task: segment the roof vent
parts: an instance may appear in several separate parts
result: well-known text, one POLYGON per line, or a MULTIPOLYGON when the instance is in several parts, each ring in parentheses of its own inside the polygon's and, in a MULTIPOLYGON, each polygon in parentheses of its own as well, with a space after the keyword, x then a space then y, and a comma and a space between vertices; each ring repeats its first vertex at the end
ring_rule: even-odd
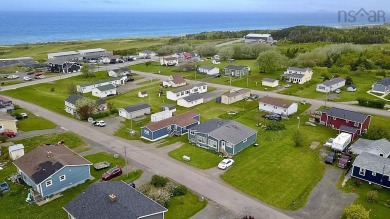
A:
POLYGON ((49 158, 53 156, 51 151, 47 151, 47 157, 49 158))
POLYGON ((113 194, 111 194, 110 193, 109 198, 111 202, 115 202, 116 200, 116 196, 113 194))

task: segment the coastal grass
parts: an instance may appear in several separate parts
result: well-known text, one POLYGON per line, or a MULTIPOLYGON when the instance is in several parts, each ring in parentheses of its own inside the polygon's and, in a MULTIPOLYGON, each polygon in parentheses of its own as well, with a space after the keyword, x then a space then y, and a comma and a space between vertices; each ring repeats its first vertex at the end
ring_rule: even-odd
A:
POLYGON ((18 109, 13 111, 13 112, 18 113, 26 113, 29 117, 18 121, 17 124, 18 129, 25 132, 32 131, 50 129, 55 129, 57 125, 50 121, 46 119, 34 114, 27 110, 23 109, 18 109))
POLYGON ((170 219, 185 219, 190 218, 198 212, 207 206, 207 199, 202 202, 199 201, 199 196, 189 191, 184 195, 182 196, 176 196, 171 198, 168 205, 168 211, 165 215, 165 218, 170 219))

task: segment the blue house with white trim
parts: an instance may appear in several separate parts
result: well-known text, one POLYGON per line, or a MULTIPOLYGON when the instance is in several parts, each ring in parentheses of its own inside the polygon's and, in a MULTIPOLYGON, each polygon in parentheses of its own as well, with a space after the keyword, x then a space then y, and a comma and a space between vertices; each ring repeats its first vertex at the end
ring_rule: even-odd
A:
POLYGON ((234 155, 243 150, 249 146, 255 143, 257 138, 257 131, 242 124, 238 122, 231 120, 211 119, 201 124, 196 126, 189 129, 189 133, 188 138, 190 143, 196 144, 197 146, 217 151, 218 152, 226 152, 229 154, 234 155))
POLYGON ((390 188, 390 159, 370 153, 364 152, 358 155, 353 163, 351 176, 355 178, 359 179, 372 183, 379 185, 386 188, 390 188))
POLYGON ((91 163, 87 160, 62 144, 46 144, 36 148, 14 161, 14 164, 17 168, 17 170, 23 180, 27 185, 31 186, 34 191, 33 197, 43 198, 51 196, 64 191, 69 188, 76 186, 91 178, 90 171, 90 167, 91 163))
POLYGON ((170 136, 179 136, 187 134, 189 128, 200 124, 200 114, 195 111, 190 111, 185 113, 178 115, 156 122, 151 122, 145 126, 141 127, 141 137, 150 141, 156 141, 164 138, 170 136))

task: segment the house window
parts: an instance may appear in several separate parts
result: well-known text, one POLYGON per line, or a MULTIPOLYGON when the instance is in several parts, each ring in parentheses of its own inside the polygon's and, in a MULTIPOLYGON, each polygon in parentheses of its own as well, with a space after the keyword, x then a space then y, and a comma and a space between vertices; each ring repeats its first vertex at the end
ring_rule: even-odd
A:
POLYGON ((61 175, 59 178, 61 182, 62 181, 66 180, 66 176, 65 175, 61 175))
POLYGON ((372 176, 376 176, 376 172, 372 172, 372 176))
POLYGON ((359 127, 359 123, 357 122, 355 122, 354 125, 355 127, 359 127))
POLYGON ((149 130, 144 130, 144 134, 149 135, 149 130))
POLYGON ((349 120, 346 120, 346 123, 349 123, 349 120))
POLYGON ((365 171, 367 170, 360 168, 359 173, 359 175, 364 176, 365 176, 365 171))
POLYGON ((189 131, 190 135, 194 135, 194 131, 190 131, 190 133, 189 131))
POLYGON ((247 142, 247 138, 246 137, 243 141, 243 143, 247 142))
POLYGON ((48 180, 47 182, 46 180, 46 187, 48 187, 52 185, 52 180, 48 180))
POLYGON ((336 120, 336 118, 334 117, 331 118, 334 120, 336 120))
POLYGON ((383 154, 378 155, 382 157, 383 157, 383 154))

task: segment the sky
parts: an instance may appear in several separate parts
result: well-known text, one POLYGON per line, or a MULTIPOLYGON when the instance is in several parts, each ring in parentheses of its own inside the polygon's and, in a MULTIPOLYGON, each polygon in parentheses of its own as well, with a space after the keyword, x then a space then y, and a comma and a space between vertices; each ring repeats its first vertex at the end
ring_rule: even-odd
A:
POLYGON ((333 12, 341 10, 358 10, 361 8, 368 10, 382 10, 387 11, 390 7, 390 0, 0 0, 0 11, 112 11, 135 12, 227 12, 333 12))

